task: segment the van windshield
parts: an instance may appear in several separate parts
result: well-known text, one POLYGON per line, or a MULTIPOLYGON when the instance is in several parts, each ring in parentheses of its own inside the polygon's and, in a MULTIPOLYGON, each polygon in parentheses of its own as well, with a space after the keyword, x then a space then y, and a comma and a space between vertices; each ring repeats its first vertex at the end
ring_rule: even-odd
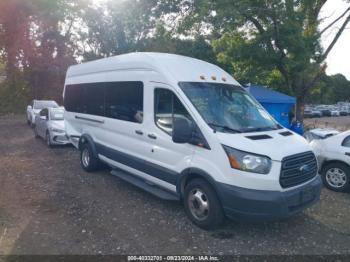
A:
POLYGON ((254 98, 241 88, 237 86, 226 84, 194 82, 180 82, 179 85, 183 91, 192 103, 209 126, 216 131, 234 133, 251 132, 255 132, 281 129, 281 127, 265 110, 254 98))

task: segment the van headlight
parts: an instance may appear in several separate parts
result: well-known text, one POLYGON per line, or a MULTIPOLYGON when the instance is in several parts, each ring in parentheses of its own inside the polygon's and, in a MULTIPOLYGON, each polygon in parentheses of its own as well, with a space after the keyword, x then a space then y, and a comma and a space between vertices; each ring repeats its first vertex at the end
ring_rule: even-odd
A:
POLYGON ((238 150, 227 146, 223 145, 223 147, 228 157, 230 164, 232 168, 248 172, 250 172, 262 174, 267 174, 270 172, 272 163, 270 158, 266 156, 259 155, 238 150))

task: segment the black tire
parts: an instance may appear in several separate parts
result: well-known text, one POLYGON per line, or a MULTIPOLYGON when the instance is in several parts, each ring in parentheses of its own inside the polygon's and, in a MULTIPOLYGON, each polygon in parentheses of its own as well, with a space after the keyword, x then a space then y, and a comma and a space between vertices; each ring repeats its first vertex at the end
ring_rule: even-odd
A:
POLYGON ((97 171, 100 167, 100 160, 95 156, 91 147, 90 144, 86 143, 84 144, 82 144, 80 148, 80 163, 82 168, 87 172, 92 172, 97 171), (88 156, 88 160, 87 161, 86 156, 85 154, 89 155, 88 156))
POLYGON ((52 146, 52 144, 50 136, 49 131, 46 132, 45 140, 48 147, 51 148, 52 146))
POLYGON ((206 230, 218 228, 224 221, 224 213, 219 199, 215 191, 210 184, 203 179, 197 178, 192 180, 186 185, 184 193, 184 205, 186 213, 190 220, 195 224, 201 228, 206 230), (201 212, 199 206, 197 199, 193 201, 193 196, 200 192, 201 196, 200 199, 205 203, 206 201, 209 207, 206 212, 203 213, 203 217, 197 216, 195 210, 201 212), (197 202, 197 209, 196 206, 196 200, 197 202))
POLYGON ((349 192, 350 190, 350 167, 345 164, 338 162, 334 162, 328 164, 322 168, 322 172, 321 172, 323 183, 328 189, 338 192, 349 192), (328 172, 332 172, 332 169, 337 169, 344 173, 345 175, 345 183, 341 186, 334 186, 330 181, 329 183, 330 179, 329 176, 332 176, 328 172), (327 178, 327 173, 328 173, 328 179, 327 178))

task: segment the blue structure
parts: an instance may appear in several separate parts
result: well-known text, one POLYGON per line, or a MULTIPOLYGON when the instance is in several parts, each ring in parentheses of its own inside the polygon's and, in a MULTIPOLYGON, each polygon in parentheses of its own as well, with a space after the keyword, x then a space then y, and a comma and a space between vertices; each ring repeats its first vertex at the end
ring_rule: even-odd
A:
MULTIPOLYGON (((247 91, 251 93, 259 103, 261 103, 264 108, 282 125, 287 128, 291 128, 289 121, 289 113, 292 109, 296 102, 296 98, 284 94, 267 88, 259 85, 248 84, 246 85, 247 91)), ((295 131, 297 130, 292 130, 295 131)))

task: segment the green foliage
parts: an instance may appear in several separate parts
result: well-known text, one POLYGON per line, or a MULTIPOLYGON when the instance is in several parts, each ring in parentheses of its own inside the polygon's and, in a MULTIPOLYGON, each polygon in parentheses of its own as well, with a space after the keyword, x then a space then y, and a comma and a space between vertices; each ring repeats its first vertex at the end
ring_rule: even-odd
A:
POLYGON ((24 82, 20 77, 14 82, 5 81, 0 84, 0 114, 9 113, 23 113, 25 109, 28 102, 28 98, 29 88, 28 83, 24 82))
POLYGON ((335 103, 339 101, 350 101, 350 82, 343 75, 339 74, 328 76, 324 74, 321 78, 319 82, 312 88, 310 96, 307 97, 307 103, 327 104, 331 104, 335 103))
POLYGON ((82 54, 85 61, 93 60, 99 58, 131 52, 142 52, 140 51, 174 53, 198 58, 210 62, 215 62, 216 58, 211 45, 205 38, 200 36, 189 39, 180 39, 173 34, 161 18, 165 14, 175 9, 174 3, 145 0, 131 0, 119 2, 108 2, 107 14, 104 9, 98 9, 91 7, 87 9, 84 18, 89 29, 84 38, 85 47, 82 54))
MULTIPOLYGON (((61 101, 64 79, 66 71, 69 65, 76 63, 74 56, 77 48, 76 35, 79 29, 74 27, 74 23, 81 18, 81 8, 86 6, 89 1, 81 0, 59 0, 55 1, 47 0, 30 0, 26 1, 18 0, 0 1, 0 53, 1 57, 5 62, 7 81, 3 86, 2 91, 2 96, 8 98, 7 103, 12 101, 16 104, 14 99, 18 99, 18 103, 35 98, 49 98, 61 101)), ((0 106, 7 110, 9 107, 2 103, 0 106)))

